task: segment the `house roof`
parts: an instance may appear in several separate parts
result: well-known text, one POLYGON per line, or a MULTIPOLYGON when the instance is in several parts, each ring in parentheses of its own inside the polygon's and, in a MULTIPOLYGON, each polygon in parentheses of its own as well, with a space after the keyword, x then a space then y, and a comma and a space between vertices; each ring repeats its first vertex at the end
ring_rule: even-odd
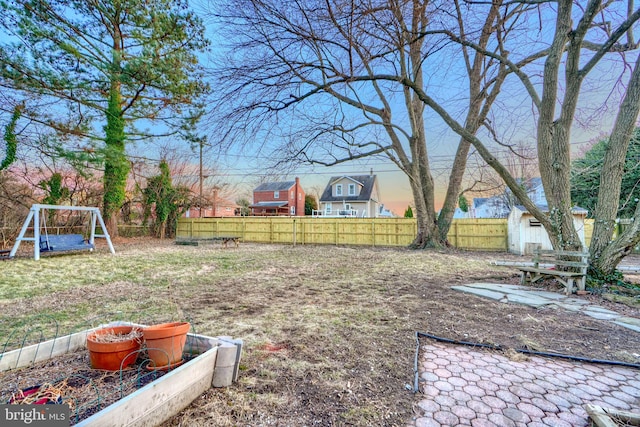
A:
POLYGON ((295 181, 287 181, 283 182, 269 182, 263 183, 254 189, 254 192, 269 191, 284 191, 288 190, 295 185, 295 181))
MULTIPOLYGON (((588 212, 588 210, 584 208, 577 206, 575 206, 571 208, 571 212, 575 214, 582 214, 586 215, 588 212)), ((517 205, 513 207, 516 208, 523 212, 529 212, 527 208, 522 205, 517 205)), ((538 208, 544 212, 548 212, 549 210, 548 206, 546 205, 536 205, 538 208)))
POLYGON ((374 190, 375 189, 376 175, 358 175, 356 176, 337 176, 329 178, 329 182, 320 198, 320 202, 331 202, 354 201, 365 201, 370 200, 374 190), (358 196, 349 196, 345 194, 342 196, 332 196, 332 185, 337 181, 343 179, 348 179, 362 185, 362 188, 358 196))
POLYGON ((351 180, 360 185, 365 185, 359 180, 355 178, 359 178, 360 177, 346 176, 337 176, 339 177, 334 177, 330 180, 329 184, 330 186, 334 184, 336 182, 343 179, 351 180))
POLYGON ((489 198, 484 197, 482 198, 473 198, 473 203, 474 207, 479 207, 483 205, 487 202, 489 198))
POLYGON ((206 201, 208 206, 212 206, 214 204, 217 206, 238 207, 240 206, 238 204, 227 199, 222 198, 218 197, 219 198, 215 198, 215 200, 208 200, 206 201))
POLYGON ((263 201, 251 205, 248 207, 255 208, 266 208, 283 207, 288 205, 288 202, 278 201, 263 201))

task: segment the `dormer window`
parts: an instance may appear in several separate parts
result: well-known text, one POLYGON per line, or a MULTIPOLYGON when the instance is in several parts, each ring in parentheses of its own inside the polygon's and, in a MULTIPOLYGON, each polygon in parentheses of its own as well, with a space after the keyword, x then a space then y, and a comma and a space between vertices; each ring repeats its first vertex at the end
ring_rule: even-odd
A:
POLYGON ((336 196, 342 196, 343 194, 343 189, 342 184, 337 184, 336 187, 336 196))
POLYGON ((355 196, 356 194, 356 185, 354 184, 349 184, 348 189, 348 195, 351 196, 355 196))

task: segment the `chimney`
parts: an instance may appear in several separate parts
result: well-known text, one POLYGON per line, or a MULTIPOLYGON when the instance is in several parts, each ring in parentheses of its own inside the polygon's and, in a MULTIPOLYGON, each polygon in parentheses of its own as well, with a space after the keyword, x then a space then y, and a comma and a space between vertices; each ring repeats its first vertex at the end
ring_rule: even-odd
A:
POLYGON ((295 178, 295 182, 294 199, 293 204, 295 207, 295 215, 298 216, 300 215, 299 211, 300 207, 299 200, 298 202, 300 187, 299 180, 299 176, 295 178))

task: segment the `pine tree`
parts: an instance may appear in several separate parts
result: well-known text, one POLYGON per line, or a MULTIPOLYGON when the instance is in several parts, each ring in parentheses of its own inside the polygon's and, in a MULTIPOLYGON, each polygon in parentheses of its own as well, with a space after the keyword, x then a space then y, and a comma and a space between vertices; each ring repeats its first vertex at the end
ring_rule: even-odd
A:
POLYGON ((67 141, 72 138, 86 151, 99 153, 104 166, 104 216, 111 235, 117 235, 117 214, 124 199, 125 183, 130 169, 125 150, 127 143, 152 135, 189 134, 200 113, 200 97, 209 90, 202 80, 202 70, 196 55, 207 47, 202 21, 189 10, 187 2, 180 0, 0 0, 1 22, 6 33, 10 34, 0 46, 0 76, 3 86, 12 89, 26 101, 24 115, 53 129, 67 141), (153 124, 154 131, 136 129, 135 123, 153 124))

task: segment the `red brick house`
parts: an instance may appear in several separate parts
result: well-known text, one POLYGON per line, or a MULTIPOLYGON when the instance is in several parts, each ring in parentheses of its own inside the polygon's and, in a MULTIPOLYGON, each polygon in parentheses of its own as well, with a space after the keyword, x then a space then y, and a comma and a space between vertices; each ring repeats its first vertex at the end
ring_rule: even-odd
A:
POLYGON ((263 216, 271 215, 294 216, 305 216, 305 194, 300 184, 299 177, 293 181, 264 183, 253 190, 253 204, 250 206, 252 215, 263 216))
POLYGON ((189 211, 186 212, 184 216, 193 218, 220 217, 228 217, 235 216, 240 206, 237 204, 226 199, 218 197, 216 191, 214 193, 213 199, 204 200, 202 207, 196 206, 192 206, 189 211))

